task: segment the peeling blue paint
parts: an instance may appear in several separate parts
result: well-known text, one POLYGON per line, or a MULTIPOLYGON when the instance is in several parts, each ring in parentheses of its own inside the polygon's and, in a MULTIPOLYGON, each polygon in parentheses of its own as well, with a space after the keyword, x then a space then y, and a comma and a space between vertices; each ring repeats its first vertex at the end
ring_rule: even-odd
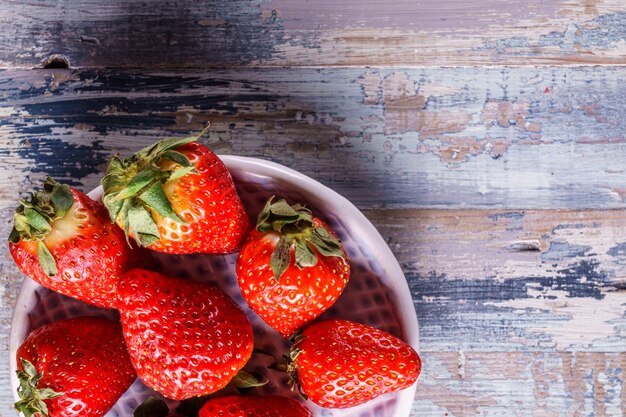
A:
POLYGON ((588 256, 592 255, 588 252, 592 250, 591 246, 572 244, 564 242, 557 242, 551 242, 548 250, 541 255, 541 259, 545 261, 552 261, 561 260, 565 258, 570 258, 588 256))
POLYGON ((588 226, 582 223, 577 223, 575 224, 559 224, 551 230, 556 231, 561 230, 578 229, 582 229, 588 226))
MULTIPOLYGON (((609 282, 609 278, 605 272, 600 269, 600 263, 584 260, 558 271, 556 276, 507 278, 502 280, 494 278, 456 279, 434 271, 427 275, 422 275, 411 265, 404 265, 404 270, 407 277, 420 323, 420 333, 423 345, 433 349, 458 348, 460 342, 463 348, 472 349, 480 349, 481 344, 495 349, 499 346, 504 346, 508 349, 516 345, 510 341, 512 337, 525 337, 536 342, 538 346, 550 346, 552 342, 550 336, 531 333, 527 329, 539 322, 556 322, 569 320, 566 316, 557 315, 546 309, 545 311, 529 308, 527 314, 519 314, 509 307, 499 307, 495 304, 511 300, 526 299, 556 299, 550 293, 554 291, 565 293, 565 301, 569 298, 588 298, 599 300, 604 298, 602 290, 609 282), (448 346, 444 336, 448 330, 456 333, 452 338, 458 345, 448 346)), ((521 345, 514 348, 521 350, 529 348, 521 345)))
MULTIPOLYGON (((68 185, 77 186, 83 185, 81 180, 89 174, 102 173, 111 154, 102 146, 101 141, 95 141, 88 145, 78 145, 65 142, 59 138, 42 137, 38 138, 33 133, 31 138, 22 140, 21 145, 17 150, 9 150, 0 148, 0 156, 6 155, 10 152, 16 152, 22 159, 36 161, 30 171, 34 173, 44 173, 68 185)), ((42 125, 40 131, 45 131, 46 127, 42 125)))
POLYGON ((136 137, 144 146, 157 131, 165 135, 187 134, 204 120, 218 119, 211 137, 224 146, 224 153, 263 158, 282 163, 333 187, 360 207, 445 208, 491 207, 515 210, 492 217, 492 221, 506 221, 507 231, 517 231, 523 226, 523 208, 624 208, 626 203, 609 190, 623 187, 626 177, 619 162, 626 153, 621 125, 595 120, 607 115, 607 111, 626 107, 626 89, 621 68, 578 68, 533 69, 533 76, 561 88, 546 94, 535 85, 529 86, 527 68, 435 69, 276 68, 198 71, 78 70, 65 77, 46 76, 44 70, 4 71, 0 89, 0 102, 11 113, 0 120, 1 124, 10 126, 8 140, 35 139, 61 139, 77 125, 87 125, 104 147, 124 147, 136 137), (470 135, 481 147, 488 137, 501 137, 504 150, 497 160, 484 153, 469 156, 461 163, 450 165, 440 159, 450 144, 434 139, 427 150, 419 132, 413 130, 391 136, 384 132, 389 117, 381 101, 364 105, 364 89, 356 80, 373 71, 377 72, 382 84, 373 88, 377 94, 386 88, 382 80, 394 73, 402 73, 413 83, 443 85, 462 93, 443 96, 429 103, 429 112, 447 112, 459 108, 473 116, 458 136, 470 135), (542 124, 541 134, 547 141, 538 146, 519 143, 530 135, 520 126, 501 127, 496 136, 479 118, 486 102, 505 98, 521 103, 531 103, 527 123, 542 124), (595 145, 594 138, 617 138, 601 146, 595 145), (572 149, 573 145, 587 156, 583 161, 572 149), (572 166, 576 166, 578 175, 572 175, 572 166), (529 168, 540 162, 532 173, 529 168))
POLYGON ((489 218, 495 221, 498 221, 502 219, 519 220, 523 219, 525 215, 523 212, 507 212, 503 213, 497 213, 493 215, 490 215, 489 218))
MULTIPOLYGON (((538 43, 540 47, 552 48, 557 47, 566 52, 573 52, 577 46, 587 48, 600 47, 604 48, 615 43, 626 40, 626 13, 614 13, 599 16, 593 19, 579 23, 574 23, 567 25, 563 31, 554 31, 544 35, 540 35, 538 43)), ((512 38, 511 42, 520 42, 512 38)), ((501 40, 506 44, 510 40, 501 40)))
POLYGON ((614 261, 615 262, 621 265, 622 265, 626 264, 626 242, 622 242, 610 248, 607 252, 607 254, 615 258, 614 261))
POLYGON ((513 37, 515 38, 501 39, 496 41, 495 47, 498 54, 502 54, 507 53, 507 48, 531 48, 531 45, 526 37, 513 37))

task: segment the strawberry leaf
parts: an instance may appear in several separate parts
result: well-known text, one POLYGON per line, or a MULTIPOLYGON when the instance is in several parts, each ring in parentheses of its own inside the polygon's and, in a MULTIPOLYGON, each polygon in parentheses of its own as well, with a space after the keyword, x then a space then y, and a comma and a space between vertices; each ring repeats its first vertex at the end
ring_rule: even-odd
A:
POLYGON ((118 217, 119 217, 125 201, 119 200, 115 200, 116 194, 108 194, 103 197, 103 202, 107 208, 109 213, 109 216, 111 223, 114 223, 118 217))
POLYGON ((229 384, 233 384, 236 388, 241 389, 258 387, 266 385, 270 381, 266 380, 261 380, 253 375, 243 370, 239 370, 235 376, 231 380, 229 384))
POLYGON ((270 209, 271 213, 277 216, 282 217, 287 217, 289 218, 294 217, 298 217, 298 212, 293 209, 284 199, 280 199, 275 203, 271 204, 270 209))
POLYGON ((266 223, 269 218, 271 213, 270 210, 271 204, 274 197, 275 196, 271 196, 266 202, 262 210, 259 214, 257 222, 257 230, 264 232, 272 230, 271 224, 266 223))
POLYGON ((323 227, 315 227, 309 238, 311 242, 322 255, 327 256, 344 257, 345 255, 341 247, 341 242, 323 227))
POLYGON ((49 276, 53 276, 57 274, 57 269, 56 262, 53 256, 45 244, 42 240, 37 240, 37 255, 39 263, 44 272, 49 276))
POLYGON ((16 227, 14 226, 11 231, 8 239, 9 241, 10 242, 15 244, 19 243, 20 238, 20 234, 16 227))
POLYGON ((14 217, 14 228, 18 235, 18 239, 13 243, 18 243, 20 238, 31 241, 37 239, 33 236, 33 232, 30 227, 27 219, 25 215, 21 214, 16 210, 14 217))
POLYGON ((193 173, 193 174, 197 173, 194 166, 193 165, 191 166, 185 167, 174 170, 169 177, 168 176, 167 182, 175 180, 180 178, 188 174, 193 173))
POLYGON ((162 399, 154 397, 148 397, 143 403, 138 406, 133 413, 133 417, 165 417, 169 413, 169 409, 166 403, 162 399))
POLYGON ((164 191, 160 182, 156 182, 138 197, 150 207, 157 211, 161 216, 169 218, 179 223, 188 224, 184 220, 180 218, 174 210, 164 191))
POLYGON ((119 154, 117 154, 110 157, 108 162, 107 171, 101 180, 101 184, 105 190, 113 189, 118 191, 124 187, 124 183, 121 177, 117 174, 122 171, 126 169, 125 165, 119 154))
POLYGON ((283 227, 289 225, 293 224, 296 219, 297 221, 297 218, 289 218, 285 219, 277 219, 272 222, 272 229, 277 232, 282 232, 283 227))
POLYGON ((30 380, 31 380, 39 375, 38 374, 34 365, 29 361, 25 359, 21 358, 20 357, 20 361, 22 365, 22 367, 26 373, 30 380))
POLYGON ((184 138, 176 137, 171 138, 166 138, 149 147, 139 151, 138 154, 140 154, 145 151, 149 154, 161 156, 167 151, 171 150, 195 141, 199 138, 197 137, 188 137, 184 138))
POLYGON ((291 243, 291 239, 284 236, 281 236, 278 243, 275 248, 270 257, 270 266, 274 274, 275 279, 278 281, 289 265, 291 260, 291 255, 290 251, 291 243))
POLYGON ((25 417, 42 416, 49 417, 49 410, 44 400, 51 399, 61 396, 63 393, 56 392, 48 387, 38 388, 38 384, 43 375, 36 370, 32 363, 25 359, 19 358, 23 369, 16 372, 20 385, 17 390, 20 400, 13 404, 18 411, 23 413, 25 417))
POLYGON ((300 240, 295 240, 295 262, 297 266, 301 269, 312 266, 316 265, 318 259, 316 255, 309 246, 306 241, 300 240))
POLYGON ((141 171, 131 179, 127 186, 123 189, 114 197, 112 201, 123 200, 138 194, 145 188, 149 186, 154 181, 159 179, 161 171, 159 169, 152 167, 147 167, 141 171))
POLYGON ((163 152, 162 157, 170 160, 174 162, 183 167, 189 167, 194 165, 190 162, 190 161, 187 156, 179 152, 172 150, 168 150, 168 151, 163 152))
POLYGON ((160 234, 157 225, 147 209, 142 204, 132 204, 128 211, 128 217, 129 231, 135 238, 138 243, 142 246, 147 247, 160 239, 160 234))
POLYGON ((315 232, 322 240, 327 241, 333 241, 339 243, 338 239, 335 238, 326 228, 322 227, 317 227, 316 229, 315 227, 315 232))
POLYGON ((132 200, 126 199, 128 200, 123 200, 121 209, 120 210, 120 217, 122 221, 124 227, 124 231, 127 239, 127 241, 130 245, 130 243, 128 239, 130 230, 130 225, 129 221, 128 216, 129 211, 132 205, 132 200))
POLYGON ((74 199, 70 187, 66 185, 60 184, 55 181, 50 177, 47 177, 44 183, 44 191, 51 193, 50 194, 50 200, 52 204, 56 218, 61 218, 66 214, 74 203, 74 199))
POLYGON ((26 220, 29 227, 36 233, 43 234, 45 235, 51 231, 51 222, 49 218, 42 215, 39 211, 34 208, 27 208, 25 211, 26 220))
POLYGON ((299 229, 309 227, 312 221, 312 218, 309 210, 300 205, 290 206, 283 198, 273 203, 273 195, 266 203, 258 218, 257 225, 257 231, 266 232, 273 230, 282 233, 285 226, 292 225, 299 229), (297 223, 304 221, 305 224, 298 226, 297 223))

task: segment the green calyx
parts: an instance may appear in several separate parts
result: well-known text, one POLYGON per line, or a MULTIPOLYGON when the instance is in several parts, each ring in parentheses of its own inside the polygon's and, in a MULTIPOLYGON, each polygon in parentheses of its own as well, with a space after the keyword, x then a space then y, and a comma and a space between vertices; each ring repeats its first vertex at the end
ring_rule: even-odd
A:
MULTIPOLYGON (((292 391, 298 390, 299 394, 306 400, 308 399, 299 382, 298 373, 298 369, 296 365, 296 358, 303 352, 294 345, 288 353, 283 354, 282 359, 270 366, 271 369, 286 373, 285 382, 292 391)), ((302 339, 303 337, 299 332, 290 339, 293 343, 294 337, 298 337, 302 339)))
POLYGON ((183 153, 176 151, 179 147, 197 140, 208 131, 208 126, 197 137, 177 138, 167 138, 141 150, 128 158, 122 159, 118 155, 111 158, 104 177, 101 181, 104 191, 103 202, 107 208, 112 222, 120 220, 123 225, 127 236, 132 235, 139 245, 147 247, 161 238, 157 225, 152 215, 152 210, 179 223, 186 223, 174 210, 170 201, 163 190, 163 185, 186 175, 197 173, 193 164, 183 153), (173 162, 171 169, 163 170, 158 163, 163 159, 167 159, 173 162))
POLYGON ((65 216, 74 203, 74 199, 70 187, 59 183, 50 177, 46 177, 42 191, 32 193, 30 201, 21 200, 14 213, 14 226, 9 236, 9 241, 16 244, 21 240, 37 242, 37 251, 39 263, 46 274, 52 276, 57 274, 56 261, 42 240, 50 233, 54 221, 65 216))
POLYGON ((270 258, 270 265, 277 281, 287 269, 291 261, 291 248, 294 247, 296 266, 302 269, 316 265, 318 258, 317 253, 326 256, 345 257, 340 240, 334 236, 324 226, 315 226, 310 210, 300 204, 290 205, 283 199, 273 202, 273 195, 267 202, 259 215, 256 228, 261 232, 276 232, 280 234, 280 238, 270 258))
POLYGON ((25 417, 37 416, 41 417, 45 417, 49 416, 49 410, 44 400, 51 399, 61 396, 64 393, 59 393, 49 388, 38 388, 38 384, 43 375, 37 371, 32 363, 27 360, 20 358, 23 369, 16 372, 20 385, 17 390, 20 400, 14 404, 18 412, 22 412, 25 417))
POLYGON ((239 370, 229 383, 229 385, 236 388, 240 390, 247 389, 264 386, 270 381, 266 380, 261 380, 256 376, 250 373, 243 370, 239 370))

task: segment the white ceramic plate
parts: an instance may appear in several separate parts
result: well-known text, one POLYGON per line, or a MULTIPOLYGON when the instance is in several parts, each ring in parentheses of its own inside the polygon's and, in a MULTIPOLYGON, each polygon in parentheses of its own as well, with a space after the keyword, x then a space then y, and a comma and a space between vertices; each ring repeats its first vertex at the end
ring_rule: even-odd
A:
MULTIPOLYGON (((402 271, 388 246, 375 228, 360 211, 345 198, 314 180, 298 172, 278 164, 254 158, 231 156, 220 156, 233 176, 239 193, 253 222, 269 195, 282 196, 292 203, 305 203, 314 213, 328 222, 342 240, 350 257, 352 273, 346 289, 335 305, 321 316, 342 318, 368 324, 402 338, 418 350, 418 324, 410 292, 402 271)), ((252 322, 256 347, 280 357, 289 347, 278 333, 269 327, 247 306, 238 289, 235 271, 236 254, 224 256, 196 255, 179 256, 156 254, 153 256, 162 264, 162 272, 216 285, 232 297, 244 310, 252 322)), ((101 310, 42 287, 29 278, 25 278, 15 308, 10 336, 11 386, 15 397, 17 387, 15 355, 18 347, 31 331, 45 324, 70 317, 84 315, 94 315, 116 318, 117 312, 110 310, 101 310)), ((307 402, 315 417, 407 417, 410 413, 416 385, 405 390, 383 396, 360 406, 341 410, 324 409, 307 402)), ((277 394, 300 398, 285 386, 282 374, 266 369, 273 361, 269 356, 255 354, 246 369, 261 373, 271 381, 265 386, 258 389, 261 394, 277 394)), ((130 417, 134 408, 153 392, 137 380, 106 417, 130 417)), ((94 199, 100 199, 103 191, 99 187, 89 194, 94 199)), ((176 402, 169 402, 172 408, 176 402)))

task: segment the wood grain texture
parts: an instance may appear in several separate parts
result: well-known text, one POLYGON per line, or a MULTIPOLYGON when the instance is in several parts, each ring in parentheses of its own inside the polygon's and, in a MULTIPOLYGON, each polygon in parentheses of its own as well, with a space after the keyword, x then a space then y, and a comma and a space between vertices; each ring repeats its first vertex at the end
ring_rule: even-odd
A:
POLYGON ((463 416, 562 417, 621 417, 625 415, 626 396, 624 392, 624 381, 623 370, 626 365, 626 355, 621 353, 545 352, 512 352, 504 353, 459 351, 455 352, 426 352, 422 354, 426 365, 416 395, 412 416, 438 416, 459 417, 463 416))
MULTIPOLYGON (((199 132, 209 120, 213 129, 203 141, 219 153, 264 158, 292 167, 340 192, 361 208, 387 241, 406 275, 419 319, 424 366, 411 416, 622 417, 626 416, 626 169, 626 127, 622 119, 626 103, 626 4, 621 0, 405 0, 331 1, 281 0, 166 2, 77 0, 73 2, 46 0, 27 3, 6 0, 0 6, 0 128, 0 240, 7 239, 16 199, 40 185, 47 173, 87 191, 97 186, 109 154, 128 154, 163 137, 199 132), (53 54, 64 54, 73 70, 31 69, 53 54)), ((15 417, 8 385, 8 343, 10 319, 22 278, 6 249, 0 258, 0 417, 15 417)))
POLYGON ((50 54, 65 54, 74 66, 149 67, 298 66, 378 66, 535 65, 624 64, 626 47, 626 5, 620 0, 486 0, 442 2, 438 0, 399 1, 371 0, 365 3, 357 0, 331 1, 281 0, 173 2, 109 1, 82 0, 71 2, 43 1, 26 3, 14 0, 0 2, 0 18, 4 28, 0 33, 0 66, 37 66, 50 54))
POLYGON ((161 72, 116 70, 7 70, 0 72, 0 127, 3 143, 0 156, 5 166, 17 165, 1 179, 2 190, 14 198, 34 177, 42 178, 45 173, 86 185, 95 186, 97 176, 112 151, 127 154, 163 136, 199 132, 208 120, 213 128, 206 142, 218 153, 261 157, 287 165, 328 184, 363 208, 375 206, 396 207, 626 208, 626 173, 624 169, 626 128, 620 115, 626 106, 625 68, 619 67, 546 68, 368 69, 263 69, 161 72))
POLYGON ((366 214, 386 238, 407 276, 420 322, 423 347, 433 351, 572 351, 623 352, 625 344, 626 312, 626 214, 625 210, 585 211, 544 210, 504 211, 480 210, 367 210, 366 214), (445 329, 455 332, 453 338, 445 329))

